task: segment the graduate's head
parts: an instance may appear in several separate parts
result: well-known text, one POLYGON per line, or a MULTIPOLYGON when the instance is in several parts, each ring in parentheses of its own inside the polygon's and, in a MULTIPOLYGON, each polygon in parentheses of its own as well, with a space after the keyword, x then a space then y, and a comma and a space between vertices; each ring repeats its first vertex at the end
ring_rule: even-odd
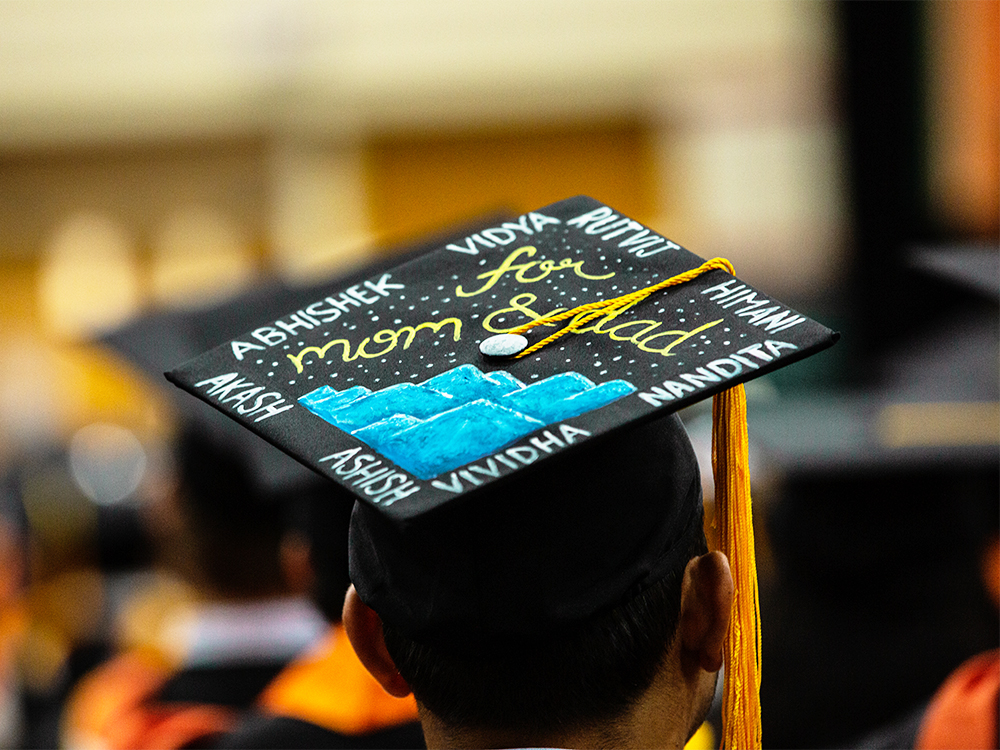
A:
MULTIPOLYGON (((673 415, 623 432, 611 440, 594 441, 533 471, 518 472, 507 482, 495 483, 469 500, 401 528, 358 504, 352 520, 352 575, 360 599, 380 615, 387 654, 425 711, 451 731, 470 729, 510 734, 511 740, 537 740, 588 727, 612 727, 632 710, 657 679, 667 689, 671 680, 682 680, 677 662, 667 664, 668 652, 686 647, 677 641, 686 570, 693 559, 706 553, 699 470, 681 421, 673 415)), ((714 650, 721 665, 721 635, 726 629, 731 581, 726 570, 710 583, 706 570, 692 570, 687 603, 715 632, 714 650), (691 596, 697 583, 701 599, 722 602, 715 609, 691 596)), ((678 686, 676 701, 699 704, 680 706, 678 718, 697 727, 711 697, 714 681, 702 679, 695 685, 678 686)))

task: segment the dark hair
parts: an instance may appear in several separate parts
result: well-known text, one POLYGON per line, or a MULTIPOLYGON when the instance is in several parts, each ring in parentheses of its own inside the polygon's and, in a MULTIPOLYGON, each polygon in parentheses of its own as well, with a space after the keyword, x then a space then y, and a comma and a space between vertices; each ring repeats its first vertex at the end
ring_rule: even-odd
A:
POLYGON ((687 546, 687 552, 677 557, 678 563, 660 580, 607 611, 598 614, 579 625, 537 643, 498 643, 491 652, 471 657, 414 641, 388 623, 382 624, 386 646, 399 671, 424 706, 447 725, 458 728, 505 729, 538 732, 586 727, 621 716, 650 686, 673 642, 678 623, 683 573, 689 559, 708 551, 703 526, 697 522, 677 544, 687 546))

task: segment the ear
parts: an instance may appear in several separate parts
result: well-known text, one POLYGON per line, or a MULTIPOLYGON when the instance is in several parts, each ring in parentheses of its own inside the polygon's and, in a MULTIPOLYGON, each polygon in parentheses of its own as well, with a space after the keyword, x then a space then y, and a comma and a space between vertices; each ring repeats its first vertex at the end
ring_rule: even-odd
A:
POLYGON ((708 672, 717 672, 723 665, 723 647, 730 622, 733 603, 734 586, 728 559, 722 552, 715 551, 691 559, 686 567, 682 587, 681 609, 678 632, 681 647, 688 661, 708 672))
POLYGON ((390 695, 400 698, 405 697, 412 692, 411 688, 399 673, 386 647, 383 635, 381 620, 377 613, 361 601, 353 585, 351 585, 346 595, 343 613, 343 624, 348 637, 359 659, 368 671, 390 695))

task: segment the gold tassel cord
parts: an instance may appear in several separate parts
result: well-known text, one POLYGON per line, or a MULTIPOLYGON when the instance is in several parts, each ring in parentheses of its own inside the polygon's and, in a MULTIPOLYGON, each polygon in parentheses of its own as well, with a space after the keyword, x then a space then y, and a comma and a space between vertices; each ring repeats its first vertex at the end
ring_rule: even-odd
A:
POLYGON ((731 561, 735 590, 732 618, 724 647, 725 669, 723 692, 723 709, 722 748, 729 750, 749 750, 761 748, 761 723, 759 694, 761 678, 761 639, 759 600, 755 556, 749 474, 745 392, 742 383, 716 395, 713 400, 713 431, 712 450, 716 511, 720 547, 731 561))
MULTIPOLYGON (((712 452, 716 508, 715 521, 719 528, 720 547, 730 561, 735 588, 732 616, 724 647, 725 667, 723 706, 722 748, 729 750, 758 750, 762 747, 759 691, 761 679, 761 642, 759 601, 753 531, 748 459, 748 440, 745 393, 741 383, 714 396, 712 452)), ((590 303, 553 315, 534 320, 510 331, 514 334, 522 334, 537 326, 572 319, 565 327, 519 353, 515 358, 531 355, 565 335, 610 312, 620 312, 662 289, 685 283, 710 270, 719 269, 735 275, 732 265, 725 258, 713 258, 696 268, 645 288, 617 298, 590 303)))
POLYGON ((570 318, 574 319, 563 328, 519 353, 513 358, 520 358, 531 355, 563 336, 610 312, 620 311, 645 299, 657 291, 689 281, 710 270, 719 269, 734 275, 734 270, 730 262, 723 258, 712 258, 696 268, 672 277, 653 285, 616 298, 585 304, 557 314, 537 319, 509 331, 510 334, 522 334, 539 325, 549 324, 570 318))

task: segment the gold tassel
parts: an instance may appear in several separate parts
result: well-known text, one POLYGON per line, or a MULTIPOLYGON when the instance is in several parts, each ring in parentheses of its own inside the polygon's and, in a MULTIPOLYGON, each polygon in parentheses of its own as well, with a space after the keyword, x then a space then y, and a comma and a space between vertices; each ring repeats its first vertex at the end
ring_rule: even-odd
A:
POLYGON ((744 385, 740 384, 716 395, 713 400, 713 429, 712 452, 715 487, 715 517, 719 532, 719 545, 730 561, 735 587, 732 617, 724 648, 725 666, 723 705, 722 748, 729 750, 748 750, 761 748, 760 690, 761 670, 760 614, 754 544, 748 458, 748 439, 744 385))

